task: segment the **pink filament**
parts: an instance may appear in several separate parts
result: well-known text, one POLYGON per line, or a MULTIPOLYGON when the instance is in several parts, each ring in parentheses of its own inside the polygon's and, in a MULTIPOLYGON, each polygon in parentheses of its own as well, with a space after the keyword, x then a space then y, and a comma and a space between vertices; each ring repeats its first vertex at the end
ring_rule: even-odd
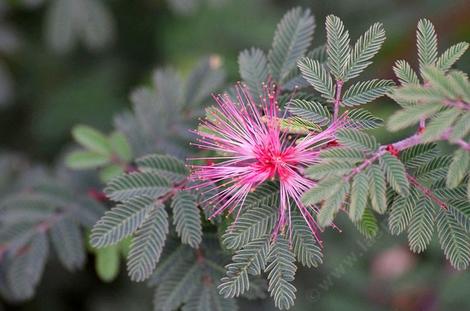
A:
POLYGON ((319 150, 335 139, 336 132, 343 124, 341 119, 334 122, 326 129, 319 133, 311 133, 297 140, 293 139, 282 130, 279 119, 279 110, 276 92, 265 87, 265 96, 261 100, 261 107, 258 106, 245 87, 237 86, 235 100, 226 94, 213 97, 218 105, 200 125, 206 130, 195 131, 198 136, 196 146, 202 149, 216 152, 218 156, 195 159, 205 161, 206 165, 193 165, 192 179, 197 180, 199 188, 212 187, 218 190, 216 194, 208 198, 207 202, 215 206, 210 218, 216 217, 225 211, 231 213, 238 207, 237 217, 249 192, 268 180, 278 180, 280 186, 279 209, 279 217, 273 233, 273 239, 290 225, 290 209, 293 203, 299 210, 316 239, 320 241, 317 233, 319 229, 311 213, 317 211, 317 207, 307 207, 302 204, 301 199, 302 194, 315 185, 314 181, 305 177, 301 173, 305 167, 314 164, 318 159, 319 150))

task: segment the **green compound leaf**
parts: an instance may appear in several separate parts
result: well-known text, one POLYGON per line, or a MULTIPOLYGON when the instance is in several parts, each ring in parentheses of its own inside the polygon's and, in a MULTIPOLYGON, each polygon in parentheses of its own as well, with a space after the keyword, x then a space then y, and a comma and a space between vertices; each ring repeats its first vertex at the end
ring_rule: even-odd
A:
POLYGON ((312 40, 315 24, 314 19, 309 10, 303 10, 300 8, 294 8, 285 14, 278 26, 274 38, 272 48, 268 56, 270 70, 273 79, 279 83, 284 82, 288 75, 295 67, 297 60, 305 54, 312 40))
POLYGON ((293 250, 298 261, 303 265, 309 268, 314 267, 318 267, 322 262, 322 256, 321 248, 317 244, 315 238, 307 224, 304 218, 300 215, 292 215, 291 224, 292 222, 293 242, 293 250))
POLYGON ((61 262, 68 270, 73 271, 83 267, 86 259, 85 254, 85 250, 81 231, 79 226, 73 220, 66 218, 52 225, 50 230, 50 234, 53 247, 61 262))
POLYGON ((109 210, 105 214, 95 225, 92 230, 90 238, 92 246, 99 248, 115 244, 134 233, 143 223, 147 217, 148 213, 156 206, 155 200, 149 197, 142 196, 133 198, 126 202, 118 205, 109 210))
POLYGON ((447 174, 447 180, 446 185, 450 188, 454 188, 458 186, 469 172, 470 164, 470 152, 460 149, 455 152, 447 174))
POLYGON ((115 132, 111 134, 109 138, 109 142, 111 146, 112 151, 122 160, 128 162, 132 160, 133 155, 131 147, 124 134, 123 134, 119 132, 115 132))
POLYGON ((372 209, 377 212, 381 214, 385 213, 387 208, 386 191, 386 183, 385 176, 383 172, 379 166, 374 164, 375 165, 371 165, 367 172, 369 180, 369 196, 371 204, 372 209))
POLYGON ((367 205, 367 201, 369 190, 369 186, 368 177, 366 172, 361 172, 355 176, 352 183, 350 196, 349 215, 350 219, 354 222, 359 221, 362 217, 367 205))
POLYGON ((118 245, 110 246, 96 250, 95 255, 96 256, 95 263, 95 268, 99 278, 105 282, 110 282, 116 279, 119 272, 120 260, 120 253, 118 245))
POLYGON ((139 282, 143 281, 151 275, 156 265, 160 258, 169 228, 168 219, 168 215, 163 205, 161 204, 153 209, 146 218, 141 227, 137 230, 132 242, 127 262, 127 267, 130 278, 134 281, 139 282))
POLYGON ((383 119, 379 118, 375 116, 367 110, 362 108, 355 109, 349 110, 347 114, 348 120, 347 126, 357 129, 374 129, 383 126, 383 119))
POLYGON ((267 59, 263 51, 259 49, 252 48, 252 49, 241 52, 238 59, 239 69, 241 77, 248 87, 250 93, 255 100, 256 101, 263 97, 263 83, 268 83, 268 64, 267 59))
POLYGON ((360 149, 366 151, 373 151, 378 148, 378 144, 375 137, 369 135, 361 131, 354 129, 343 129, 337 132, 337 138, 341 145, 344 145, 351 148, 356 149, 360 149))
POLYGON ((91 151, 104 155, 111 155, 111 148, 108 141, 107 137, 98 131, 88 126, 82 125, 78 125, 72 130, 72 134, 75 140, 84 147, 91 151))
POLYGON ((171 185, 167 179, 153 172, 136 172, 119 176, 110 181, 104 191, 109 198, 115 201, 126 201, 136 197, 146 196, 147 197, 156 198, 165 194, 171 190, 171 185))
POLYGON ((288 309, 294 304, 296 288, 290 283, 294 281, 297 268, 295 264, 295 256, 289 247, 289 243, 284 237, 278 237, 271 249, 268 256, 268 261, 269 263, 265 271, 268 273, 268 279, 269 283, 268 290, 273 298, 276 306, 277 307, 282 310, 288 309))
POLYGON ((305 80, 312 85, 315 90, 321 93, 321 96, 331 101, 335 100, 334 99, 334 94, 333 81, 331 77, 328 73, 323 65, 319 61, 306 58, 301 58, 298 62, 298 66, 305 80))
POLYGON ((382 168, 385 172, 386 178, 391 187, 398 193, 403 196, 407 196, 409 193, 409 184, 404 165, 401 161, 389 153, 385 153, 380 159, 380 164, 382 168))
POLYGON ((419 84, 420 82, 418 77, 416 73, 412 68, 410 64, 404 60, 397 60, 393 68, 395 74, 399 80, 401 85, 410 84, 419 84))
POLYGON ((470 260, 470 241, 469 236, 452 215, 448 211, 441 209, 437 217, 437 230, 442 249, 444 250, 446 257, 455 268, 462 271, 468 267, 470 260))
POLYGON ((247 243, 242 249, 238 250, 232 258, 232 262, 226 266, 226 276, 221 279, 221 283, 218 287, 220 294, 226 298, 230 298, 237 297, 249 290, 250 286, 249 275, 259 275, 265 269, 268 253, 270 249, 270 235, 264 235, 259 238, 253 240, 247 243))
POLYGON ((311 189, 305 193, 302 198, 302 203, 306 205, 311 205, 316 204, 330 197, 336 193, 342 188, 344 183, 341 177, 331 177, 323 180, 318 183, 311 189))
POLYGON ((325 227, 331 225, 337 213, 345 202, 347 193, 349 192, 349 183, 343 182, 338 185, 337 191, 333 192, 328 198, 326 198, 317 216, 318 223, 321 227, 325 227))
POLYGON ((38 233, 32 240, 25 251, 17 255, 6 272, 5 281, 4 285, 8 285, 9 288, 13 293, 17 299, 26 299, 31 298, 34 294, 36 285, 37 285, 43 273, 47 260, 49 252, 49 247, 46 235, 43 233, 38 233))
POLYGON ((299 99, 295 99, 290 101, 286 108, 290 112, 295 115, 315 123, 322 126, 326 125, 330 120, 331 115, 327 108, 319 103, 314 101, 310 101, 299 99))
POLYGON ((433 24, 429 20, 425 19, 421 19, 418 23, 417 32, 417 37, 418 57, 419 61, 420 69, 427 65, 433 65, 436 63, 438 54, 437 49, 437 36, 433 24))
POLYGON ((400 196, 396 197, 392 204, 391 209, 389 220, 389 227, 392 234, 397 235, 404 231, 408 226, 410 222, 415 207, 417 203, 422 197, 416 188, 412 188, 410 195, 405 198, 400 196))
POLYGON ((352 79, 356 77, 367 67, 372 63, 371 59, 376 55, 385 40, 385 32, 381 23, 375 23, 358 39, 353 48, 349 57, 348 62, 345 69, 345 81, 352 79))
POLYGON ((386 80, 372 79, 374 80, 363 81, 353 84, 344 94, 342 102, 342 105, 349 107, 365 104, 369 103, 378 98, 385 95, 387 92, 393 88, 394 84, 392 80, 386 80))
POLYGON ((356 228, 367 238, 371 239, 371 238, 375 237, 379 229, 377 220, 373 212, 370 208, 366 208, 363 214, 361 219, 355 223, 356 228))
POLYGON ((225 246, 230 249, 238 249, 249 243, 251 241, 259 238, 271 232, 277 219, 277 209, 273 207, 261 205, 263 206, 252 207, 248 209, 238 218, 237 222, 233 223, 226 231, 222 238, 225 246))
POLYGON ((202 240, 202 229, 199 210, 197 206, 195 196, 186 191, 179 191, 174 197, 171 205, 173 210, 173 218, 176 229, 176 231, 181 238, 182 242, 196 249, 202 240))
POLYGON ((67 166, 73 169, 90 169, 98 167, 105 165, 110 161, 110 156, 101 154, 91 151, 76 151, 67 155, 65 162, 67 166))
POLYGON ((433 202, 425 198, 421 198, 418 202, 412 213, 409 225, 408 234, 409 245, 411 250, 416 253, 423 252, 431 241, 434 228, 436 209, 436 207, 433 202))
POLYGON ((438 59, 436 63, 437 68, 441 70, 445 71, 451 68, 453 64, 455 64, 465 52, 468 49, 469 45, 467 42, 460 42, 448 48, 438 59))
POLYGON ((145 156, 136 160, 136 163, 139 169, 140 170, 146 172, 152 172, 164 177, 171 182, 179 182, 185 179, 189 173, 189 169, 185 166, 184 162, 172 156, 166 155, 148 155, 150 156, 145 156))
POLYGON ((349 60, 350 46, 350 41, 349 34, 347 30, 345 30, 343 22, 337 17, 333 15, 326 16, 327 47, 327 51, 328 57, 327 63, 330 70, 334 77, 338 80, 345 80, 346 75, 345 68, 349 60))
POLYGON ((392 131, 397 131, 418 123, 421 119, 429 117, 441 109, 443 107, 437 103, 429 103, 427 104, 422 104, 408 107, 404 109, 398 111, 393 114, 389 119, 387 123, 387 128, 392 131))

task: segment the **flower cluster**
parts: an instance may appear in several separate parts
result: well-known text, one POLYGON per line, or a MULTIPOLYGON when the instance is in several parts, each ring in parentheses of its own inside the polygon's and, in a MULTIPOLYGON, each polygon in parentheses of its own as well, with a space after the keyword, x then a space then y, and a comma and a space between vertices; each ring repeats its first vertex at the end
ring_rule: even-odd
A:
POLYGON ((243 208, 244 202, 248 194, 265 181, 278 180, 280 189, 279 206, 279 217, 273 233, 274 238, 287 227, 291 229, 290 222, 291 207, 296 205, 312 232, 318 240, 318 227, 311 213, 317 212, 316 207, 306 207, 301 202, 302 194, 315 185, 315 181, 303 176, 302 172, 305 167, 313 164, 317 161, 320 150, 335 144, 335 132, 344 125, 343 119, 339 119, 322 131, 311 131, 303 135, 289 133, 281 124, 286 117, 286 112, 281 117, 278 101, 278 95, 274 88, 265 88, 265 94, 258 104, 244 86, 237 86, 235 99, 227 94, 214 96, 217 105, 216 109, 211 109, 196 133, 199 136, 195 145, 202 149, 217 153, 213 157, 195 158, 191 160, 204 160, 204 165, 193 165, 192 178, 198 181, 198 187, 216 189, 216 194, 208 197, 207 201, 215 207, 210 217, 215 217, 226 211, 231 213, 237 210, 235 221, 243 208))

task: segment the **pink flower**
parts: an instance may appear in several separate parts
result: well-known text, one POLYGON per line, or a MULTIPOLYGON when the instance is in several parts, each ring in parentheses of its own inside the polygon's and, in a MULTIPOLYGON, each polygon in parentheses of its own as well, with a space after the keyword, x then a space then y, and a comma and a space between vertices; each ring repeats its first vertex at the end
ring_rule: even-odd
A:
POLYGON ((342 122, 335 122, 322 132, 318 133, 311 132, 304 136, 293 136, 282 129, 276 92, 266 88, 265 95, 261 100, 261 107, 258 107, 246 88, 240 86, 236 88, 237 95, 235 100, 226 94, 213 97, 219 106, 210 111, 210 115, 201 123, 201 127, 196 133, 199 137, 195 145, 202 149, 215 152, 218 156, 192 159, 205 160, 206 165, 193 165, 192 178, 200 182, 199 187, 214 187, 219 191, 207 200, 215 206, 210 219, 226 211, 231 213, 238 208, 237 219, 248 193, 267 180, 277 180, 280 186, 279 211, 278 221, 273 233, 273 237, 290 226, 290 210, 293 204, 298 208, 312 232, 318 240, 317 232, 318 228, 311 212, 317 212, 316 207, 306 207, 301 202, 302 194, 316 184, 314 181, 303 176, 302 172, 305 167, 315 163, 320 149, 335 141, 335 134, 342 122))

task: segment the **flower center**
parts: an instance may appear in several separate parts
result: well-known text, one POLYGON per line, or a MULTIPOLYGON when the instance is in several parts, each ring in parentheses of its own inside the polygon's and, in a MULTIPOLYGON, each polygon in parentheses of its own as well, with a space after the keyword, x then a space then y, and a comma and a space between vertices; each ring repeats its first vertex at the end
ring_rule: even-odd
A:
POLYGON ((268 176, 268 178, 272 178, 279 177, 281 181, 285 180, 291 176, 292 176, 292 169, 289 168, 289 166, 293 166, 297 163, 290 156, 292 152, 291 148, 287 148, 286 150, 282 150, 278 148, 272 148, 272 146, 267 146, 260 149, 257 155, 257 168, 268 176))

